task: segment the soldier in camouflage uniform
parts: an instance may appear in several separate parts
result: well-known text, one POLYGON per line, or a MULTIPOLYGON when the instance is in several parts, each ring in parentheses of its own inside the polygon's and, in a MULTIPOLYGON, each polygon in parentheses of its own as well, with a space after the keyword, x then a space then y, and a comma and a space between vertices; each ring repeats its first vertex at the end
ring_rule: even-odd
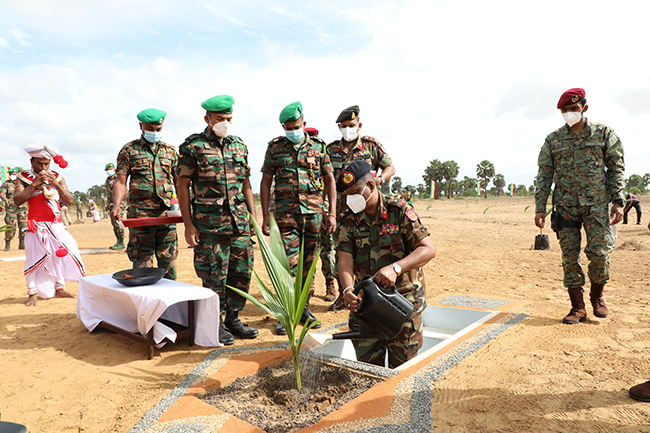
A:
MULTIPOLYGON (((166 215, 171 206, 171 201, 175 180, 174 172, 177 160, 175 147, 161 141, 161 133, 166 112, 152 108, 144 110, 137 115, 143 136, 124 145, 117 158, 117 179, 113 187, 113 207, 110 215, 112 219, 120 219, 121 206, 122 200, 126 193, 126 179, 130 177, 128 195, 128 218, 160 217, 166 215)), ((129 227, 129 241, 126 252, 134 268, 153 267, 153 257, 155 253, 158 267, 168 269, 165 278, 176 279, 176 261, 178 250, 176 225, 166 225, 129 227)))
POLYGON ((355 314, 363 299, 354 295, 353 288, 364 278, 375 275, 377 284, 388 287, 396 286, 399 292, 414 305, 413 315, 404 324, 398 335, 391 339, 365 339, 353 340, 357 359, 367 363, 383 366, 388 351, 388 367, 394 368, 415 357, 422 344, 422 313, 427 306, 425 282, 422 267, 435 257, 436 252, 428 231, 421 223, 414 209, 402 199, 388 199, 378 190, 371 172, 371 165, 365 161, 355 161, 343 170, 337 182, 337 192, 342 193, 349 208, 342 214, 337 233, 337 246, 339 281, 344 287, 344 302, 350 311, 349 326, 351 331, 358 331, 359 322, 355 314))
MULTIPOLYGON (((324 221, 328 234, 332 233, 336 226, 334 203, 336 191, 330 161, 325 151, 325 142, 316 136, 305 134, 304 129, 303 110, 300 102, 295 102, 284 108, 280 115, 280 120, 286 135, 278 137, 269 142, 263 166, 261 170, 263 174, 260 189, 263 223, 262 229, 265 235, 269 235, 270 214, 269 209, 270 186, 274 178, 275 217, 282 235, 287 255, 294 274, 298 263, 301 241, 304 241, 304 268, 303 279, 306 277, 313 262, 317 257, 320 241, 320 230, 323 223, 323 188, 326 192, 330 205, 324 221)), ((308 308, 308 301, 300 323, 311 323, 317 320, 308 308)), ((286 332, 278 320, 275 330, 277 334, 282 335, 286 332)), ((315 327, 321 327, 319 322, 315 327)))
MULTIPOLYGON (((115 167, 113 163, 109 163, 105 166, 105 170, 107 177, 104 186, 105 190, 107 191, 108 197, 106 204, 105 211, 109 211, 114 207, 113 200, 113 194, 115 182, 117 181, 117 177, 115 173, 115 167)), ((125 249, 124 240, 124 228, 119 224, 118 219, 111 218, 111 222, 116 240, 116 244, 108 248, 114 250, 125 249)))
POLYGON ((247 147, 239 137, 226 134, 232 121, 234 100, 230 95, 219 95, 204 101, 201 106, 207 111, 204 120, 208 125, 202 133, 190 135, 180 147, 177 173, 179 181, 179 203, 185 226, 185 236, 189 246, 194 246, 194 263, 196 272, 203 282, 203 286, 212 289, 219 295, 221 312, 226 318, 220 321, 219 339, 222 344, 230 345, 234 344, 234 336, 245 339, 255 338, 260 334, 257 330, 242 323, 238 317, 239 311, 244 309, 246 299, 225 286, 231 286, 248 293, 253 267, 253 250, 248 212, 255 216, 254 200, 249 178, 250 170, 247 159, 248 153, 247 147), (194 197, 190 199, 190 185, 194 197))
POLYGON ((24 238, 25 234, 23 229, 27 229, 27 214, 28 206, 26 202, 17 207, 14 202, 14 191, 18 169, 14 168, 8 171, 9 175, 9 179, 4 182, 0 187, 0 199, 5 202, 5 224, 12 226, 5 233, 5 246, 4 251, 9 251, 11 241, 15 235, 17 227, 19 236, 19 249, 24 250, 25 248, 24 238))
POLYGON ((591 285, 590 298, 595 317, 608 317, 608 310, 602 297, 604 287, 609 278, 609 253, 612 249, 613 240, 611 227, 623 219, 624 192, 624 174, 623 145, 612 129, 604 125, 588 121, 583 114, 588 109, 584 89, 574 88, 564 93, 557 104, 566 122, 564 126, 547 136, 538 158, 539 169, 536 181, 537 188, 535 195, 536 206, 535 225, 541 228, 545 227, 546 206, 552 183, 555 182, 553 203, 558 215, 556 229, 561 249, 564 273, 564 284, 568 290, 572 307, 568 315, 563 319, 563 323, 574 324, 586 321, 586 311, 583 298, 584 272, 580 264, 581 226, 584 226, 587 238, 585 253, 589 260, 588 273, 591 285), (609 213, 609 202, 614 203, 609 213))
MULTIPOLYGON (((381 175, 377 177, 376 184, 381 185, 389 180, 395 173, 395 169, 391 159, 379 141, 372 137, 359 135, 359 130, 362 126, 359 116, 360 110, 356 105, 344 109, 339 115, 336 121, 343 137, 327 145, 326 149, 332 164, 335 180, 339 177, 342 170, 354 161, 367 161, 375 171, 383 170, 381 175)), ((321 258, 335 256, 335 246, 336 242, 333 234, 323 240, 322 245, 321 258)), ((338 296, 333 304, 327 309, 331 311, 337 311, 344 308, 341 285, 339 284, 338 296)), ((347 208, 340 193, 337 197, 337 215, 341 214, 347 208)), ((327 281, 328 292, 333 291, 336 297, 334 281, 327 281)))

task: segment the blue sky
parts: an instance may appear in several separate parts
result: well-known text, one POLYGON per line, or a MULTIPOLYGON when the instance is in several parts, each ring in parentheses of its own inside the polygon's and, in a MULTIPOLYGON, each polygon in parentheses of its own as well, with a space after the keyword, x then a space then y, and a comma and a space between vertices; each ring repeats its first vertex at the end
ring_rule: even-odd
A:
POLYGON ((488 158, 510 183, 530 185, 536 173, 536 157, 546 135, 564 124, 555 106, 561 92, 572 87, 585 87, 589 104, 588 119, 610 125, 622 139, 626 150, 627 175, 650 173, 650 70, 644 46, 650 38, 643 2, 579 1, 522 2, 518 1, 236 1, 106 0, 0 1, 0 165, 29 165, 23 146, 38 142, 57 146, 71 165, 63 171, 71 190, 84 190, 105 180, 104 164, 114 161, 121 146, 139 136, 137 112, 152 106, 168 111, 163 140, 176 146, 205 126, 200 102, 218 94, 231 94, 236 99, 232 131, 248 144, 254 191, 259 190, 260 170, 267 142, 283 133, 277 119, 282 107, 298 99, 303 103, 307 125, 317 127, 327 142, 340 137, 335 120, 341 110, 356 103, 361 107, 362 132, 383 142, 405 184, 417 184, 431 159, 458 161, 461 177, 474 176, 477 163, 488 158))

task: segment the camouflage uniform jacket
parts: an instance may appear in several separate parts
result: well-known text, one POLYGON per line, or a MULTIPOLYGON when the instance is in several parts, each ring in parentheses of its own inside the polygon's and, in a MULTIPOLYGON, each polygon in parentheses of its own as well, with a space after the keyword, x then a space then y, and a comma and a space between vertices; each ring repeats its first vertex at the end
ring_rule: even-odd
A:
POLYGON ((537 190, 535 194, 536 212, 546 212, 546 204, 552 184, 555 181, 554 204, 566 207, 587 206, 606 203, 618 199, 624 199, 624 152, 622 143, 611 128, 594 122, 587 121, 583 131, 577 136, 572 132, 567 124, 547 136, 538 158, 537 190))
POLYGON ((213 134, 207 135, 208 128, 203 133, 190 135, 180 147, 177 175, 191 179, 193 195, 192 203, 194 223, 199 231, 212 234, 225 235, 232 234, 235 227, 239 233, 247 233, 250 229, 242 183, 251 175, 247 159, 248 153, 247 147, 239 137, 230 135, 220 138, 213 134))
POLYGON ((113 191, 117 178, 115 174, 107 177, 104 186, 105 190, 108 192, 107 205, 113 205, 113 191))
POLYGON ((20 212, 26 212, 28 207, 27 202, 23 203, 21 206, 17 206, 14 202, 14 189, 16 184, 15 181, 10 180, 6 180, 0 187, 0 192, 4 193, 6 200, 6 213, 16 214, 20 212))
MULTIPOLYGON (((340 175, 341 171, 354 161, 362 160, 368 162, 371 166, 373 170, 384 169, 391 165, 392 161, 381 143, 372 137, 368 136, 359 136, 356 142, 345 144, 343 140, 336 140, 327 145, 326 149, 331 161, 334 172, 334 177, 336 181, 340 175)), ((347 208, 342 198, 342 194, 337 193, 337 213, 343 212, 347 208)))
POLYGON ((324 182, 323 177, 333 172, 330 160, 325 150, 325 142, 319 138, 305 134, 305 138, 299 144, 294 144, 283 136, 276 138, 269 143, 261 172, 275 177, 275 210, 276 216, 283 214, 313 214, 322 213, 323 194, 324 182))
POLYGON ((127 143, 118 154, 116 174, 130 176, 128 199, 129 207, 136 209, 150 209, 171 208, 171 201, 173 190, 173 171, 177 162, 176 148, 163 142, 152 144, 142 138, 127 143))
MULTIPOLYGON (((388 199, 379 191, 380 202, 376 214, 372 216, 362 212, 355 214, 348 209, 344 213, 338 226, 337 237, 338 241, 337 250, 351 254, 354 259, 354 265, 355 285, 364 278, 375 274, 382 268, 400 260, 410 254, 421 240, 430 234, 427 228, 422 225, 414 209, 403 200, 399 199, 388 199)), ((422 312, 426 305, 426 293, 422 290, 414 291, 418 282, 423 287, 423 274, 421 268, 406 272, 398 276, 396 283, 399 292, 413 302, 416 308, 413 314, 422 312)))

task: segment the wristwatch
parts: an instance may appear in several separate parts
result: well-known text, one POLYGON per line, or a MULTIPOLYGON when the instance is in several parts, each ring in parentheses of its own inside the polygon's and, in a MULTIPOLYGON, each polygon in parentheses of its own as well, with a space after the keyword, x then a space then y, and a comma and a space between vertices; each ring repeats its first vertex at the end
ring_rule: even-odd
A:
POLYGON ((617 199, 612 201, 612 204, 616 204, 621 206, 625 206, 625 200, 621 199, 617 199))
POLYGON ((398 275, 400 274, 402 270, 400 265, 398 265, 395 261, 392 265, 394 272, 398 275))

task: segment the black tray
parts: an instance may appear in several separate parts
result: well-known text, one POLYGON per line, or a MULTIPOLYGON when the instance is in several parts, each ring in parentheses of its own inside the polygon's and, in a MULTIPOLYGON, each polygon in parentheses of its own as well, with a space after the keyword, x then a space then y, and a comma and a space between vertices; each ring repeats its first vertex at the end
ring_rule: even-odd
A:
POLYGON ((125 286, 139 286, 155 284, 157 282, 167 273, 167 270, 163 268, 136 268, 134 269, 123 270, 113 274, 112 278, 125 286), (124 278, 124 275, 129 275, 133 278, 124 278))

